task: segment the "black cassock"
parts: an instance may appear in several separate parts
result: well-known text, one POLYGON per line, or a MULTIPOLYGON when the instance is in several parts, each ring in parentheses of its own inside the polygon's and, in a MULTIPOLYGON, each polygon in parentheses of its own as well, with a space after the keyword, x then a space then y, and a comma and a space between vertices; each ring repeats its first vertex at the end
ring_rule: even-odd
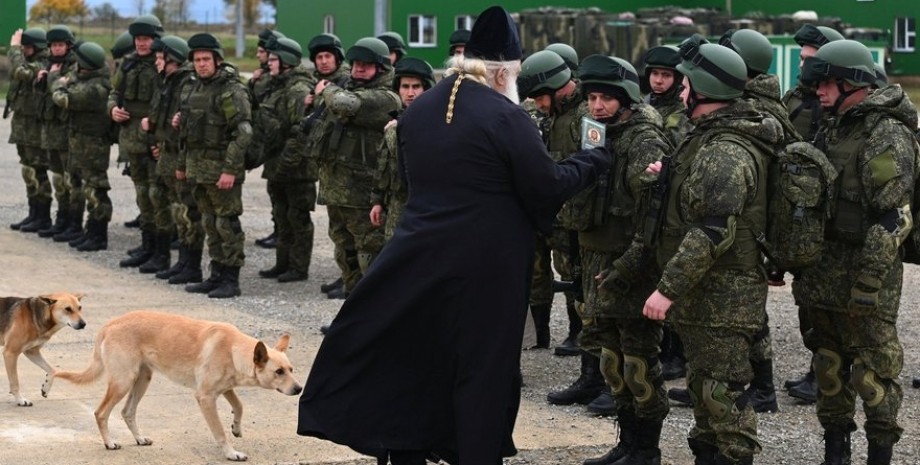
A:
POLYGON ((448 77, 419 97, 406 111, 398 123, 401 163, 411 193, 395 234, 345 302, 319 349, 299 404, 298 434, 327 439, 377 457, 387 450, 430 450, 451 464, 493 464, 516 452, 511 436, 520 401, 520 348, 526 315, 536 229, 548 231, 561 203, 596 180, 597 172, 608 167, 608 154, 591 150, 557 164, 550 158, 532 120, 521 108, 488 87, 466 79, 460 84, 451 125, 445 122, 449 98, 456 76, 448 77))

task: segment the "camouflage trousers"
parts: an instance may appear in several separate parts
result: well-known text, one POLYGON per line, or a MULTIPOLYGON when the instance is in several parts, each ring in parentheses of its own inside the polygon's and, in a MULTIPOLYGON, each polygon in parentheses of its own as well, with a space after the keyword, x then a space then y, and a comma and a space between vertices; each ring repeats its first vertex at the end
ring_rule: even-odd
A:
POLYGON ((903 396, 902 390, 897 381, 903 367, 903 350, 898 338, 896 323, 875 315, 852 314, 846 311, 821 309, 812 307, 806 309, 813 327, 806 340, 806 345, 814 352, 812 364, 815 369, 818 384, 817 413, 821 425, 826 429, 853 431, 857 428, 854 421, 857 394, 862 398, 866 420, 864 426, 868 441, 890 446, 900 440, 903 430, 898 423, 897 418, 903 396))
POLYGON ((396 199, 397 195, 391 195, 386 205, 385 232, 385 240, 388 241, 393 237, 395 231, 405 207, 405 199, 396 199))
POLYGON ((143 231, 156 231, 156 210, 154 198, 162 194, 161 190, 154 187, 157 182, 158 177, 156 173, 156 160, 147 152, 128 153, 128 158, 130 165, 130 176, 135 188, 136 201, 139 211, 139 218, 140 226, 143 231))
MULTIPOLYGON (((85 207, 85 196, 83 190, 83 179, 75 156, 68 151, 63 153, 63 184, 68 194, 66 197, 66 203, 62 202, 62 198, 58 198, 58 208, 69 211, 75 218, 78 214, 81 220, 85 207)), ((60 190, 55 191, 60 193, 60 190)))
MULTIPOLYGON (((552 234, 548 237, 541 234, 536 234, 536 238, 534 262, 534 268, 531 282, 530 305, 552 305, 554 294, 552 288, 554 277, 553 268, 557 271, 563 281, 572 281, 574 275, 573 271, 574 265, 570 257, 570 240, 569 231, 559 228, 554 228, 552 234)), ((569 291, 565 293, 566 304, 574 304, 575 298, 574 293, 569 291)))
POLYGON ((599 334, 601 339, 600 368, 616 400, 617 410, 628 409, 638 418, 661 422, 669 413, 669 404, 662 374, 662 368, 658 358, 659 347, 662 336, 662 325, 644 318, 610 318, 600 317, 587 320, 585 328, 591 327, 592 331, 599 334))
POLYGON ((276 263, 279 269, 291 269, 306 275, 309 271, 311 261, 315 228, 311 218, 310 212, 314 210, 316 199, 316 186, 314 182, 307 182, 302 180, 284 181, 274 181, 268 180, 267 187, 272 206, 272 214, 277 230, 276 263))
POLYGON ((82 192, 86 207, 87 213, 87 218, 101 222, 106 223, 111 221, 113 209, 112 202, 108 195, 110 188, 106 170, 90 168, 81 169, 77 177, 79 183, 82 183, 82 192))
POLYGON ((53 189, 55 199, 58 205, 59 212, 65 210, 71 203, 71 198, 74 194, 74 190, 66 170, 69 156, 68 151, 64 150, 49 150, 49 168, 51 172, 51 182, 53 189))
POLYGON ((175 226, 173 211, 173 203, 170 194, 171 189, 164 177, 158 175, 155 181, 149 184, 148 194, 153 211, 155 230, 157 234, 171 234, 175 226))
POLYGON ((48 166, 48 157, 47 152, 36 146, 31 146, 17 143, 16 147, 20 159, 21 169, 21 175, 25 185, 27 198, 42 203, 50 203, 52 199, 52 186, 47 174, 48 166))
POLYGON ((166 183, 172 221, 175 225, 180 242, 195 250, 202 250, 204 243, 205 233, 198 207, 193 195, 193 185, 185 180, 179 180, 172 176, 161 176, 162 181, 166 183))
POLYGON ((370 208, 359 208, 328 205, 327 208, 329 220, 328 233, 336 248, 341 250, 341 255, 336 252, 336 261, 341 270, 345 290, 350 292, 365 273, 384 245, 384 231, 380 228, 376 228, 370 223, 369 216, 370 208))
POLYGON ((242 267, 245 259, 244 248, 245 236, 238 217, 243 213, 242 196, 242 183, 236 183, 230 190, 222 190, 210 183, 205 184, 199 183, 194 186, 194 197, 202 217, 202 221, 206 235, 206 240, 211 261, 230 267, 242 267))

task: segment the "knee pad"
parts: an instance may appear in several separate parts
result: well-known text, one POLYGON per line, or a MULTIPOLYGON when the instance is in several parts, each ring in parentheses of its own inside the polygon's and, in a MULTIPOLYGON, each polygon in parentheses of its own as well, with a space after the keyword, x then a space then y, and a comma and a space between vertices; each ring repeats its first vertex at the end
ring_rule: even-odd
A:
POLYGON ((654 377, 653 373, 658 363, 657 358, 653 359, 651 364, 645 358, 629 355, 624 355, 624 377, 628 387, 639 404, 646 404, 654 398, 657 387, 663 381, 660 377, 660 368, 658 371, 659 375, 654 377))
POLYGON ((608 385, 615 396, 620 395, 625 392, 626 387, 626 383, 623 376, 623 364, 620 354, 608 348, 602 348, 600 359, 600 369, 608 385))
POLYGON ((65 176, 61 174, 57 173, 53 173, 51 179, 54 190, 58 192, 66 190, 69 185, 65 176))
POLYGON ((697 375, 693 370, 688 368, 686 375, 686 385, 692 401, 693 405, 700 406, 702 405, 703 393, 703 378, 697 375))
POLYGON ((24 181, 27 187, 38 187, 39 181, 37 175, 36 169, 30 166, 26 165, 21 165, 21 174, 24 181))
POLYGON ((825 396, 834 396, 840 393, 843 385, 843 380, 841 375, 842 361, 842 357, 837 353, 828 349, 820 348, 814 353, 812 365, 815 371, 816 381, 819 388, 825 396))
POLYGON ((864 361, 860 357, 854 360, 852 371, 852 381, 855 389, 860 396, 865 402, 867 407, 874 407, 880 404, 885 396, 885 387, 875 371, 867 367, 864 361))
POLYGON ((358 252, 357 256, 357 260, 360 268, 362 272, 366 272, 376 256, 376 254, 367 253, 363 252, 358 252))
POLYGON ((743 395, 736 401, 732 400, 728 393, 733 390, 729 385, 723 382, 707 378, 702 381, 702 402, 713 418, 720 421, 727 419, 730 416, 737 416, 746 405, 746 399, 743 395))

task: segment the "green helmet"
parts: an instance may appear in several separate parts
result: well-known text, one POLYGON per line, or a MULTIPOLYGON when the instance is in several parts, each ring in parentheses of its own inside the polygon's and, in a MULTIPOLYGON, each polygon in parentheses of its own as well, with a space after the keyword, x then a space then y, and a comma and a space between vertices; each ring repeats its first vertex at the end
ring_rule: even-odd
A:
POLYGON ((397 61, 407 54, 407 49, 404 41, 401 35, 393 31, 387 31, 376 37, 382 41, 387 45, 389 52, 397 52, 397 61))
POLYGON ((65 25, 54 25, 46 32, 46 40, 49 44, 53 42, 65 42, 71 46, 75 43, 75 38, 70 28, 65 25))
POLYGON ((125 55, 133 51, 135 47, 133 37, 129 32, 125 31, 120 35, 116 39, 110 51, 114 59, 120 59, 125 55))
POLYGON ((189 50, 188 59, 193 61, 193 55, 195 51, 203 50, 212 51, 222 60, 224 59, 223 49, 219 40, 214 36, 208 33, 199 33, 191 36, 187 43, 189 50))
POLYGON ((267 43, 273 38, 280 39, 286 36, 279 31, 268 29, 263 29, 258 35, 258 47, 265 48, 267 43))
POLYGON ((827 43, 845 39, 840 33, 832 28, 824 26, 816 26, 807 22, 797 31, 794 37, 795 42, 801 46, 812 46, 816 48, 820 48, 827 43))
POLYGON ((449 38, 449 46, 450 44, 449 53, 451 56, 454 55, 456 47, 460 46, 465 45, 470 38, 471 31, 466 29, 458 29, 451 34, 449 38))
POLYGON ((393 89, 398 92, 400 85, 400 78, 406 76, 419 78, 422 82, 424 89, 427 90, 435 85, 434 72, 432 66, 427 62, 421 59, 413 57, 407 57, 397 62, 394 69, 393 89))
POLYGON ((571 81, 571 71, 560 55, 552 51, 543 50, 533 54, 523 61, 517 83, 519 94, 530 97, 554 93, 571 81))
POLYGON ((311 61, 315 62, 316 56, 319 53, 325 51, 334 54, 340 62, 344 61, 345 57, 344 49, 339 38, 332 34, 324 33, 316 36, 311 39, 308 45, 309 57, 311 61))
POLYGON ((754 77, 759 74, 767 73, 772 62, 773 56, 773 49, 771 43, 765 36, 758 32, 751 29, 746 29, 736 30, 730 29, 719 39, 719 44, 733 50, 741 56, 745 63, 748 69, 748 77, 754 77))
POLYGON ((618 97, 623 107, 629 107, 628 102, 623 101, 625 96, 632 103, 641 103, 639 77, 633 65, 623 59, 599 54, 595 54, 587 57, 582 61, 579 68, 580 82, 585 95, 591 92, 599 92, 618 97))
POLYGON ((32 46, 39 50, 47 49, 47 41, 45 29, 35 27, 27 29, 22 33, 21 44, 24 46, 32 46))
POLYGON ((153 38, 159 37, 164 31, 161 21, 155 15, 143 15, 136 18, 129 26, 128 30, 132 37, 142 36, 155 37, 153 38))
POLYGON ((564 43, 554 43, 547 46, 544 50, 552 51, 560 55, 565 63, 573 73, 573 76, 577 74, 579 66, 579 58, 576 50, 569 45, 564 43))
POLYGON ((876 80, 876 73, 872 56, 867 47, 859 42, 851 40, 839 40, 827 44, 821 47, 814 57, 805 58, 802 68, 802 81, 808 83, 817 83, 830 79, 843 79, 850 84, 856 87, 865 87, 874 84, 876 80))
POLYGON ((694 92, 715 100, 728 100, 741 97, 745 88, 747 75, 747 68, 743 60, 737 53, 730 49, 716 44, 704 43, 698 45, 692 42, 687 42, 681 46, 680 51, 682 61, 676 69, 689 79, 694 92))
POLYGON ((97 70, 103 68, 106 64, 106 53, 102 46, 94 42, 83 42, 74 49, 78 65, 81 68, 91 70, 97 70))
POLYGON ((645 68, 640 81, 640 87, 643 92, 647 93, 651 92, 651 86, 649 81, 652 69, 666 69, 672 71, 675 76, 675 82, 669 90, 678 88, 682 78, 676 67, 680 62, 679 48, 669 45, 667 46, 659 46, 651 48, 647 51, 644 57, 645 68))
POLYGON ((876 86, 881 87, 886 87, 889 83, 888 76, 884 66, 878 63, 874 63, 873 62, 876 76, 876 86))
POLYGON ((378 64, 387 67, 391 66, 389 58, 389 48, 382 40, 372 37, 365 37, 357 41, 353 46, 349 48, 346 54, 346 59, 350 62, 359 61, 378 64))
POLYGON ((168 35, 160 39, 162 46, 162 51, 167 58, 181 65, 187 61, 190 50, 186 41, 180 37, 173 35, 168 35))
POLYGON ((300 64, 302 59, 302 49, 299 43, 289 38, 282 37, 269 39, 265 46, 266 50, 270 53, 278 56, 281 62, 285 65, 292 66, 296 66, 300 64))

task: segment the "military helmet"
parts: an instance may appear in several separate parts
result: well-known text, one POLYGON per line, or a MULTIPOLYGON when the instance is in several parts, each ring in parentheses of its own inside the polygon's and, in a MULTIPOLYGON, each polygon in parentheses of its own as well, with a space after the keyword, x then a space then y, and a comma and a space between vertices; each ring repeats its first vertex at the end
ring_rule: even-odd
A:
POLYGON ((429 89, 435 85, 434 72, 432 66, 424 60, 414 57, 407 57, 396 63, 394 70, 393 89, 398 92, 400 85, 400 78, 406 76, 419 78, 422 82, 423 86, 425 90, 429 89))
POLYGON ((83 42, 74 49, 78 65, 81 68, 91 70, 97 70, 103 68, 106 64, 106 53, 102 46, 94 42, 83 42))
POLYGON ((344 49, 340 40, 337 36, 328 33, 324 33, 316 36, 311 39, 308 45, 309 56, 310 60, 315 62, 316 56, 319 53, 324 51, 332 53, 336 56, 339 62, 344 61, 345 57, 344 49))
POLYGON ((883 87, 889 84, 888 76, 884 66, 878 63, 874 63, 873 62, 876 76, 876 80, 875 84, 879 87, 883 87))
POLYGON ((614 95, 618 93, 616 89, 622 90, 632 103, 639 103, 641 99, 639 81, 639 77, 633 65, 623 59, 597 54, 586 57, 581 63, 579 69, 580 82, 585 94, 590 92, 597 91, 614 95))
POLYGON ((133 38, 129 32, 126 31, 117 37, 110 51, 114 59, 119 59, 134 50, 135 46, 133 40, 133 38))
POLYGON ((279 31, 268 29, 263 29, 258 35, 258 47, 265 48, 267 43, 273 38, 280 39, 286 36, 279 31))
POLYGON ((359 40, 351 47, 348 50, 345 57, 349 62, 358 61, 369 63, 374 63, 388 67, 390 66, 389 53, 389 48, 382 40, 372 37, 366 37, 359 40))
POLYGON ((23 32, 21 40, 21 45, 26 46, 32 46, 39 50, 47 48, 47 41, 45 29, 35 27, 27 29, 23 32))
POLYGON ((404 41, 401 35, 393 31, 387 31, 376 37, 383 41, 391 52, 395 51, 400 59, 408 52, 404 41))
POLYGON ((167 58, 179 64, 182 64, 186 62, 188 58, 190 50, 186 41, 180 37, 173 35, 168 35, 160 39, 162 46, 161 50, 167 58))
POLYGON ((729 100, 742 96, 747 80, 747 68, 741 56, 731 49, 715 44, 706 43, 697 45, 690 42, 681 46, 680 51, 682 61, 677 67, 678 71, 688 78, 694 92, 715 100, 729 100))
POLYGON ((523 61, 517 81, 518 90, 521 95, 532 97, 554 93, 571 81, 571 71, 560 55, 553 51, 543 50, 533 54, 523 61))
POLYGON ((302 49, 299 43, 289 38, 284 37, 278 38, 273 37, 267 41, 265 47, 268 52, 272 54, 277 55, 282 63, 289 66, 296 66, 300 64, 302 59, 302 49))
POLYGON ((544 50, 552 51, 560 55, 573 74, 577 74, 579 67, 579 58, 575 49, 569 45, 564 43, 554 43, 547 46, 544 50))
POLYGON ((214 36, 208 33, 199 33, 190 37, 187 43, 189 50, 188 59, 193 61, 193 56, 195 51, 203 50, 212 51, 222 60, 224 59, 223 49, 219 40, 214 36))
POLYGON ((816 48, 820 48, 827 43, 844 39, 840 33, 834 29, 826 26, 816 26, 807 22, 794 34, 794 39, 797 44, 801 46, 812 46, 816 48))
POLYGON ((153 37, 155 38, 160 36, 164 31, 162 24, 158 17, 151 15, 143 15, 136 18, 129 26, 128 30, 132 37, 143 36, 153 37))
POLYGON ((661 68, 675 70, 680 61, 679 49, 674 46, 658 46, 650 49, 645 53, 644 61, 646 65, 646 69, 653 68, 661 68))
POLYGON ((470 38, 471 31, 466 29, 458 29, 451 34, 449 38, 449 46, 450 44, 449 53, 450 55, 454 55, 456 46, 465 45, 470 38))
POLYGON ((69 45, 73 45, 75 41, 75 37, 70 28, 65 25, 60 24, 51 27, 46 34, 46 39, 47 43, 58 42, 65 42, 69 45))
POLYGON ((804 60, 802 68, 802 82, 815 84, 828 79, 843 79, 850 84, 856 87, 865 87, 874 84, 876 80, 876 73, 872 56, 867 47, 859 42, 851 40, 838 40, 822 46, 815 55, 804 60))
POLYGON ((745 63, 749 71, 748 76, 753 77, 759 74, 767 73, 772 62, 773 56, 773 49, 769 40, 762 34, 751 29, 746 29, 736 30, 730 29, 719 39, 719 44, 733 50, 741 56, 745 63))

